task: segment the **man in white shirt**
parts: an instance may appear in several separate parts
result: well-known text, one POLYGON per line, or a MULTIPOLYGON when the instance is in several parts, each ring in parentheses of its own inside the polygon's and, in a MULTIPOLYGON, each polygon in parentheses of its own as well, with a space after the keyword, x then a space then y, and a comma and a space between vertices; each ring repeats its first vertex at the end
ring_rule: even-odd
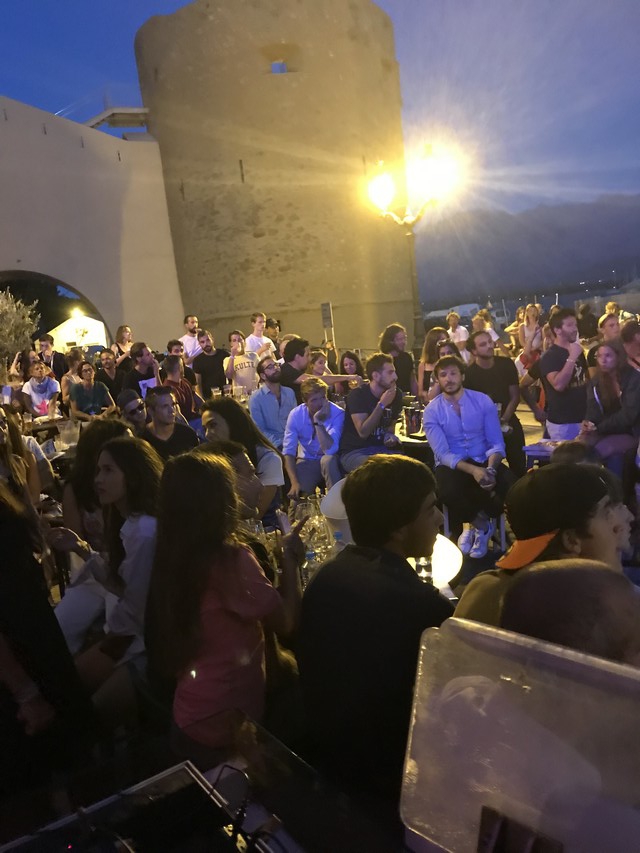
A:
POLYGON ((245 340, 245 353, 255 352, 259 358, 268 354, 275 353, 275 346, 272 340, 264 334, 266 315, 260 312, 256 312, 250 317, 253 331, 245 340))
POLYGON ((184 361, 186 365, 191 365, 195 357, 201 353, 202 349, 198 340, 198 317, 195 315, 187 315, 184 319, 185 334, 179 339, 183 345, 184 349, 184 361))
POLYGON ((296 498, 302 493, 310 494, 324 482, 328 490, 342 478, 337 453, 344 423, 345 411, 327 399, 327 385, 321 379, 314 377, 303 381, 301 385, 302 404, 292 410, 288 418, 284 438, 283 451, 286 469, 291 482, 289 497, 296 498))
POLYGON ((447 316, 448 330, 448 334, 451 341, 455 343, 465 363, 469 363, 470 356, 467 350, 467 341, 469 337, 469 333, 467 329, 460 324, 460 316, 456 311, 451 311, 447 316))

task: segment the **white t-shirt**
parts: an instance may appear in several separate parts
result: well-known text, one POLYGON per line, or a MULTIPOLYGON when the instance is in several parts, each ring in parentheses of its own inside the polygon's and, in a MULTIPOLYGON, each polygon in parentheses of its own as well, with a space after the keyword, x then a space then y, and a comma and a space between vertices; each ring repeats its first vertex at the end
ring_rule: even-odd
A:
MULTIPOLYGON (((256 352, 249 352, 244 354, 235 356, 233 363, 233 375, 232 384, 235 386, 253 390, 257 387, 258 379, 256 371, 256 366, 258 359, 256 352)), ((223 362, 223 367, 226 373, 231 357, 226 357, 223 362)))
POLYGON ((450 340, 458 345, 460 343, 466 342, 469 337, 469 333, 467 329, 462 325, 458 325, 455 331, 449 328, 448 333, 450 340))
POLYGON ((186 334, 179 339, 183 345, 185 356, 189 358, 192 358, 198 355, 203 351, 198 341, 197 336, 193 336, 186 334))
POLYGON ((47 415, 49 411, 48 404, 53 395, 60 392, 60 385, 56 379, 46 376, 40 384, 33 377, 23 385, 22 392, 28 395, 31 399, 33 409, 37 412, 39 416, 47 415))
POLYGON ((266 344, 269 344, 271 353, 275 353, 275 346, 272 340, 266 336, 259 336, 252 334, 245 339, 245 352, 247 353, 251 352, 256 353, 260 348, 266 344))
POLYGON ((282 461, 280 456, 274 451, 262 445, 257 445, 256 450, 257 460, 256 473, 263 486, 280 486, 284 485, 284 478, 282 461))
MULTIPOLYGON (((469 337, 469 331, 463 326, 459 324, 455 331, 449 328, 448 333, 450 340, 457 345, 460 350, 460 343, 466 343, 469 337)), ((471 356, 466 347, 461 350, 461 355, 465 363, 469 363, 471 356)))

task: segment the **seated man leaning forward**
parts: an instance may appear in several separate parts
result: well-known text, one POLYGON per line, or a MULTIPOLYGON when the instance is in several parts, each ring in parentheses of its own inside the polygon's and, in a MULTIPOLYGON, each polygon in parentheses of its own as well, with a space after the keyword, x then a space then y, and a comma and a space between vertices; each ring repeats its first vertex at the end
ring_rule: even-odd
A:
POLYGON ((376 455, 347 476, 342 495, 355 545, 349 545, 317 571, 304 593, 297 655, 306 716, 314 757, 324 771, 345 786, 386 795, 397 803, 409 725, 414 681, 421 634, 427 627, 437 627, 452 614, 451 604, 430 585, 422 583, 406 558, 431 555, 442 517, 436 503, 435 480, 426 465, 401 455, 376 455))
POLYGON ((510 550, 496 563, 496 568, 477 575, 466 588, 456 609, 456 617, 469 619, 498 627, 501 602, 520 570, 534 563, 574 557, 600 561, 613 570, 621 572, 619 549, 628 548, 631 514, 621 502, 619 488, 614 477, 604 469, 592 464, 553 463, 526 473, 508 492, 506 500, 506 515, 516 539, 510 550))
POLYGON ((285 432, 283 450, 285 464, 291 483, 289 497, 297 498, 301 493, 310 494, 323 482, 328 490, 342 478, 337 453, 344 422, 345 411, 327 399, 328 386, 320 378, 311 378, 304 381, 300 387, 303 403, 290 412, 285 432))
POLYGON ((465 389, 463 385, 464 363, 455 356, 443 356, 434 366, 434 376, 442 391, 426 408, 424 414, 424 431, 434 453, 436 466, 435 472, 440 498, 457 519, 468 522, 457 543, 463 554, 476 558, 486 556, 489 541, 495 529, 493 520, 501 514, 505 494, 515 478, 502 462, 506 452, 500 423, 495 404, 486 394, 465 389))
POLYGON ((375 353, 367 360, 365 369, 368 380, 362 386, 351 391, 347 397, 344 427, 340 444, 340 464, 346 472, 352 471, 364 462, 369 457, 376 454, 398 452, 400 442, 395 433, 395 424, 402 410, 402 392, 397 386, 397 377, 392 356, 382 353, 375 353))

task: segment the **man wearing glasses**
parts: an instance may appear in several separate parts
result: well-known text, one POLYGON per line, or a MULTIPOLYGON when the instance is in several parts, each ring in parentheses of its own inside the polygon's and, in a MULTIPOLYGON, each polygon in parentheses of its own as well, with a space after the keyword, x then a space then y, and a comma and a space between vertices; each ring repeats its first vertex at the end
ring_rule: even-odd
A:
POLYGON ((118 395, 117 402, 117 406, 124 420, 128 425, 136 437, 140 437, 146 428, 147 414, 145 402, 134 389, 125 389, 118 395))

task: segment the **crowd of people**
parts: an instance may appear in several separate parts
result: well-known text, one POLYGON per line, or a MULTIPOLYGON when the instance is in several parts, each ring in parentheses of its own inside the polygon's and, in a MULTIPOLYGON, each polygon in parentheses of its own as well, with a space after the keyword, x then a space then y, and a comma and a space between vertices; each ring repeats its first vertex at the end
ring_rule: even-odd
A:
POLYGON ((251 335, 234 328, 221 348, 193 314, 184 318, 184 336, 169 341, 162 357, 121 325, 114 344, 91 357, 79 349, 58 353, 49 334, 16 356, 10 370, 14 390, 0 410, 0 534, 4 545, 0 577, 0 743, 0 798, 74 762, 108 733, 143 727, 145 702, 164 707, 174 749, 206 763, 222 760, 232 747, 237 710, 264 722, 344 788, 389 813, 397 809, 420 635, 454 614, 633 664, 640 660, 640 613, 622 565, 630 547, 640 410, 640 322, 631 316, 621 324, 617 305, 593 323, 587 312, 556 306, 543 318, 539 306, 528 305, 503 341, 483 311, 466 330, 452 311, 446 328, 429 329, 417 364, 401 324, 388 325, 367 360, 353 350, 315 349, 299 334, 280 335, 279 323, 258 311, 250 317, 251 335), (462 552, 472 560, 485 558, 504 506, 514 540, 505 555, 464 589, 457 606, 419 578, 406 559, 430 557, 446 511, 462 552), (282 518, 299 500, 343 481, 343 499, 354 543, 334 553, 302 592, 301 567, 305 558, 305 520, 290 527, 282 518), (34 419, 47 420, 60 413, 83 424, 71 469, 61 484, 28 427, 34 419), (517 409, 522 396, 556 444, 551 464, 527 472, 517 409), (399 425, 404 407, 420 405, 431 466, 408 456, 399 425), (60 488, 62 523, 47 525, 37 511, 42 490, 54 496, 60 488), (56 557, 68 560, 69 582, 60 601, 51 606, 56 557), (552 618, 526 602, 555 597, 552 618), (568 578, 574 578, 582 594, 563 595, 568 578))

